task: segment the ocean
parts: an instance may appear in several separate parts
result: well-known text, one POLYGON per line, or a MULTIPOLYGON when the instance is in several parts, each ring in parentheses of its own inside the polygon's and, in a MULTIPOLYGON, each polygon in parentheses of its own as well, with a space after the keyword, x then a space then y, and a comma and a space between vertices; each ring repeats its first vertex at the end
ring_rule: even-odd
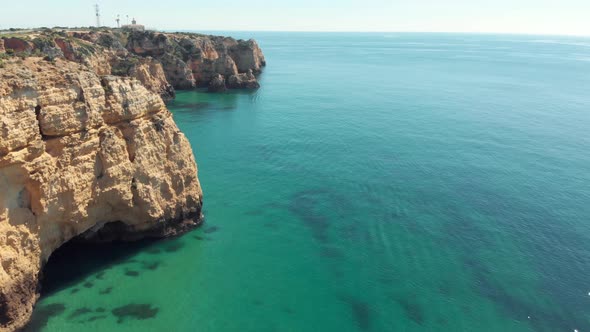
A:
POLYGON ((57 252, 46 270, 43 293, 29 330, 50 331, 476 331, 590 331, 590 38, 570 37, 469 34, 225 32, 232 36, 257 39, 269 63, 260 76, 260 90, 211 94, 201 91, 180 92, 169 108, 194 149, 204 193, 205 225, 176 239, 104 246, 65 245, 71 249, 57 252))

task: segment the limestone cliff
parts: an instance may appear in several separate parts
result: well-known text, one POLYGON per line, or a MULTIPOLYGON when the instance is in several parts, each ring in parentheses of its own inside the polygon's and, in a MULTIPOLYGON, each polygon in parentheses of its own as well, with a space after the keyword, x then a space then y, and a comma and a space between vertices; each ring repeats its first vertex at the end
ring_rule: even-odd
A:
MULTIPOLYGON (((196 225, 201 217, 202 196, 194 157, 189 142, 177 127, 159 94, 171 94, 170 88, 159 61, 146 58, 133 63, 126 75, 112 76, 112 68, 117 66, 116 57, 126 51, 113 48, 98 53, 91 42, 63 38, 48 44, 46 49, 36 56, 5 58, 0 67, 0 330, 12 330, 23 326, 29 318, 38 295, 40 270, 56 248, 76 236, 107 240, 115 238, 130 239, 146 236, 164 236, 174 234, 196 225), (47 56, 53 51, 56 56, 47 56)), ((36 42, 8 42, 4 40, 7 50, 35 48, 36 42)))
POLYGON ((264 57, 256 41, 185 33, 133 32, 115 29, 39 30, 0 33, 0 331, 17 329, 27 323, 38 296, 40 271, 54 250, 73 238, 103 241, 172 235, 197 225, 201 219, 202 194, 193 153, 187 140, 177 127, 163 101, 175 97, 175 90, 209 86, 210 92, 236 88, 254 89, 259 87, 256 76, 265 64, 264 57))
POLYGON ((73 30, 46 30, 2 38, 4 46, 11 53, 26 56, 33 55, 44 56, 50 59, 63 58, 83 64, 99 75, 133 76, 151 91, 159 94, 165 99, 174 98, 174 89, 189 89, 214 85, 209 91, 221 91, 225 89, 254 89, 260 87, 256 76, 266 64, 264 56, 256 41, 252 40, 238 40, 228 37, 212 36, 190 33, 165 33, 150 31, 127 31, 116 29, 73 30))
MULTIPOLYGON (((159 59, 163 65, 167 77, 173 85, 182 88, 209 86, 213 79, 217 79, 219 74, 227 82, 240 74, 249 72, 259 73, 266 64, 265 58, 255 40, 244 41, 227 37, 209 36, 194 34, 168 34, 149 32, 134 32, 128 36, 127 50, 138 55, 148 55, 159 59)), ((251 81, 251 87, 259 87, 255 77, 248 77, 251 81)), ((228 88, 243 88, 229 84, 228 88)))

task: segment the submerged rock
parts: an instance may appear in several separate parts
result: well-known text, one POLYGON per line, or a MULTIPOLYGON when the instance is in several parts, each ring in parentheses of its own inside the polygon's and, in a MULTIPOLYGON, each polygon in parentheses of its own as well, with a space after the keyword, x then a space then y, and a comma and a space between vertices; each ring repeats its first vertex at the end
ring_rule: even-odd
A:
POLYGON ((150 319, 154 317, 158 314, 159 308, 153 306, 148 304, 131 304, 116 308, 111 311, 114 316, 118 318, 116 322, 121 323, 128 319, 132 319, 141 320, 150 319))

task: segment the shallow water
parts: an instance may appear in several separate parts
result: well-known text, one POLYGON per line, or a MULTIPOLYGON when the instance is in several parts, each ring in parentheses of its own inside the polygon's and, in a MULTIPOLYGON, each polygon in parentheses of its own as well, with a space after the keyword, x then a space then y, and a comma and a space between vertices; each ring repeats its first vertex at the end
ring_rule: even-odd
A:
POLYGON ((108 247, 83 247, 57 255, 48 271, 44 295, 35 312, 33 328, 48 331, 111 330, 246 331, 590 331, 590 94, 590 40, 584 38, 442 34, 395 34, 241 33, 229 34, 257 38, 268 60, 259 91, 216 94, 182 91, 170 106, 176 121, 193 145, 205 194, 206 226, 177 239, 108 247))

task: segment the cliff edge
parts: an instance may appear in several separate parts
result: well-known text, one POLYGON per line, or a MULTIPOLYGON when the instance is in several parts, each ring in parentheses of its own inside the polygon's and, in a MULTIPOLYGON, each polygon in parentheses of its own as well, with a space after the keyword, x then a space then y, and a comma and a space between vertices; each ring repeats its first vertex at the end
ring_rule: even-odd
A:
POLYGON ((215 79, 219 85, 230 87, 253 87, 254 73, 265 63, 255 41, 240 42, 225 38, 188 35, 137 33, 125 34, 126 40, 109 39, 119 32, 101 31, 97 32, 67 32, 65 37, 48 32, 25 37, 5 37, 0 39, 0 205, 0 330, 13 330, 24 326, 29 319, 38 296, 40 272, 54 250, 75 237, 94 241, 133 240, 141 237, 174 235, 197 225, 201 220, 202 194, 193 153, 189 143, 176 125, 161 96, 172 97, 175 89, 209 85, 209 81, 215 79))
POLYGON ((160 94, 164 100, 174 98, 175 89, 209 88, 209 91, 216 92, 228 89, 255 89, 259 87, 256 75, 261 72, 266 63, 263 53, 255 40, 239 40, 229 37, 215 36, 192 33, 166 33, 151 31, 132 31, 117 29, 99 28, 101 29, 70 29, 66 30, 44 29, 28 32, 0 33, 0 51, 8 55, 24 58, 31 56, 38 56, 50 61, 60 58, 79 63, 91 69, 98 75, 111 75, 136 78, 150 91, 160 94))

